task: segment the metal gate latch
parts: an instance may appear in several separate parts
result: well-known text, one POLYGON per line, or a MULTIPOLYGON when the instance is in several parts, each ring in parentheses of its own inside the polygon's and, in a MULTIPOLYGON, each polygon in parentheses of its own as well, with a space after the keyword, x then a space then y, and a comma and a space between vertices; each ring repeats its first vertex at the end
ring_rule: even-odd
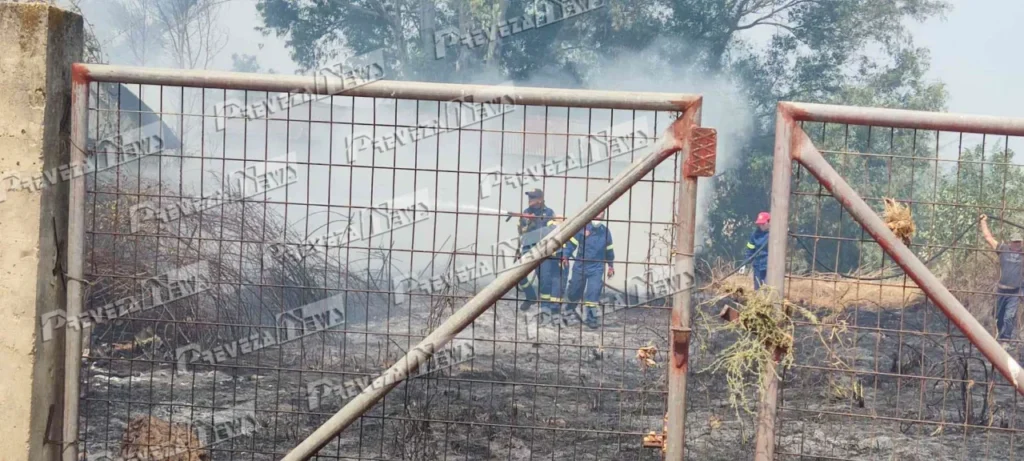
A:
POLYGON ((695 127, 691 130, 690 143, 690 152, 684 164, 683 172, 685 177, 710 177, 715 174, 716 166, 717 140, 717 132, 714 128, 699 127, 695 127))

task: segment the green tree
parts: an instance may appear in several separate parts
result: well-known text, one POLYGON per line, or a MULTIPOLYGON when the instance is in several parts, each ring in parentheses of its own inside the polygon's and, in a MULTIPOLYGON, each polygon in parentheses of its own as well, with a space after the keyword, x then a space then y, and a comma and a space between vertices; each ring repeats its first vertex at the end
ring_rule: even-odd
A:
MULTIPOLYGON (((292 51, 292 57, 303 71, 327 65, 349 53, 360 54, 383 48, 393 78, 445 81, 462 81, 481 71, 491 71, 495 78, 526 78, 547 65, 572 70, 596 45, 592 38, 615 36, 611 31, 622 29, 628 25, 630 30, 645 30, 648 41, 660 30, 658 22, 641 24, 631 19, 618 19, 633 13, 625 8, 625 0, 604 0, 619 7, 615 10, 606 5, 568 20, 516 34, 476 47, 454 46, 439 60, 435 45, 435 34, 453 30, 465 33, 480 28, 493 28, 498 20, 509 20, 546 11, 539 0, 369 0, 298 2, 287 0, 259 0, 257 7, 264 20, 262 32, 283 37, 292 51)), ((631 35, 618 39, 628 42, 638 38, 631 35)))
MULTIPOLYGON (((927 49, 914 46, 910 36, 903 34, 888 39, 901 41, 901 46, 892 45, 889 53, 872 58, 863 53, 874 47, 866 43, 861 51, 854 53, 838 45, 835 54, 822 50, 814 54, 791 54, 793 38, 776 34, 769 49, 737 60, 731 66, 734 72, 743 75, 759 121, 755 135, 747 147, 752 154, 736 169, 716 179, 717 198, 710 209, 708 235, 721 238, 723 228, 739 224, 749 227, 757 211, 768 210, 774 138, 774 112, 777 101, 785 100, 935 111, 944 110, 948 95, 943 84, 926 79, 929 59, 927 49), (849 52, 845 59, 837 60, 835 55, 849 52)), ((844 146, 818 146, 824 149, 841 147, 849 150, 865 152, 877 145, 867 146, 868 133, 864 132, 843 140, 844 146)), ((728 236, 711 247, 717 250, 739 249, 748 231, 728 236)), ((909 149, 907 137, 903 136, 892 146, 883 146, 883 151, 891 149, 909 149)), ((885 170, 884 163, 875 162, 870 168, 885 170)), ((917 141, 918 149, 928 144, 919 137, 917 141)), ((883 138, 876 129, 875 143, 883 138)), ((827 141, 835 139, 834 135, 816 141, 827 141)), ((846 127, 832 126, 832 130, 842 130, 846 127)), ((888 42, 876 41, 871 45, 881 45, 888 42)), ((809 133, 818 128, 806 126, 809 133)))

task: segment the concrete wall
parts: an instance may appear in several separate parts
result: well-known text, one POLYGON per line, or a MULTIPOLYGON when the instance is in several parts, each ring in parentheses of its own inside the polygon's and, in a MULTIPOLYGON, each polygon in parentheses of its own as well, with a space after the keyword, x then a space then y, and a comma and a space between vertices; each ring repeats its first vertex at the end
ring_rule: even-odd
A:
MULTIPOLYGON (((59 459, 59 444, 45 442, 47 436, 52 440, 60 440, 64 340, 62 333, 46 343, 41 342, 39 317, 45 312, 66 308, 65 287, 55 267, 65 261, 64 247, 68 207, 68 188, 65 182, 53 187, 6 192, 6 200, 0 204, 0 426, 0 459, 13 461, 59 459), (51 431, 47 434, 47 423, 52 417, 51 431)), ((82 59, 82 17, 41 3, 0 3, 0 172, 16 172, 26 179, 67 162, 70 125, 70 64, 82 59)))

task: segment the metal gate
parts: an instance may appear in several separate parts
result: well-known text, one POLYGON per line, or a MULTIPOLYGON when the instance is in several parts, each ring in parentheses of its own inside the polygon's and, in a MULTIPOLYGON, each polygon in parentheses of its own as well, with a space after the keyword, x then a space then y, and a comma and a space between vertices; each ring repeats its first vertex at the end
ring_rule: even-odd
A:
POLYGON ((783 371, 782 381, 773 380, 762 399, 757 441, 757 459, 1019 459, 1021 436, 1020 393, 1024 388, 1018 362, 1021 349, 1016 336, 1000 345, 994 339, 999 264, 995 252, 979 239, 979 215, 988 214, 996 240, 1007 241, 1024 219, 1020 194, 1020 161, 1012 154, 1024 132, 1024 120, 781 102, 778 111, 772 199, 768 280, 789 302, 806 308, 814 315, 796 315, 795 364, 783 371))
MULTIPOLYGON (((85 172, 72 175, 68 309, 64 318, 44 319, 44 329, 68 328, 69 385, 64 440, 74 440, 89 459, 135 455, 169 459, 280 459, 343 405, 354 398, 467 301, 524 258, 515 213, 526 208, 527 192, 540 188, 554 214, 580 226, 599 210, 584 204, 609 203, 603 222, 614 239, 614 275, 605 274, 607 262, 576 260, 599 273, 575 287, 576 271, 564 266, 557 281, 536 274, 503 296, 450 342, 438 346, 407 380, 316 453, 319 459, 659 459, 661 452, 641 448, 641 437, 665 424, 669 343, 689 338, 678 308, 669 329, 671 305, 682 306, 673 267, 691 267, 696 176, 713 172, 713 137, 706 165, 689 164, 685 182, 679 150, 689 151, 690 126, 700 118, 698 96, 395 82, 314 76, 300 77, 76 65, 72 125, 73 158, 85 172), (595 306, 598 325, 591 330, 577 315, 539 315, 541 308, 570 301, 574 293, 532 292, 528 283, 585 288, 575 312, 595 306), (637 358, 644 347, 653 354, 653 363, 637 358), (86 336, 86 351, 78 350, 78 335, 86 336)), ((677 377, 684 376, 687 347, 676 347, 677 377)))

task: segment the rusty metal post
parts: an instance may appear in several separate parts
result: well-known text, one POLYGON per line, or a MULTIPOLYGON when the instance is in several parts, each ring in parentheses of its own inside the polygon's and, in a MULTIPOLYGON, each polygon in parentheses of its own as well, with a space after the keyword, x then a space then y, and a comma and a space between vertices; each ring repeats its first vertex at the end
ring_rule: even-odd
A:
POLYGON ((800 162, 844 207, 857 222, 878 242, 880 246, 929 298, 961 331, 1016 389, 1019 394, 1024 395, 1024 380, 1019 363, 1007 352, 943 284, 900 239, 896 237, 877 214, 831 166, 815 147, 809 137, 801 130, 794 130, 792 158, 800 162))
POLYGON ((693 143, 694 128, 700 123, 700 105, 696 104, 688 109, 682 117, 685 124, 682 152, 684 159, 680 172, 679 199, 676 221, 675 269, 680 285, 673 297, 670 326, 671 350, 669 354, 667 407, 668 413, 664 437, 665 461, 680 461, 684 460, 685 441, 686 389, 691 328, 690 311, 691 293, 687 290, 694 284, 694 269, 695 225, 697 201, 697 176, 688 171, 691 160, 690 153, 693 143))
MULTIPOLYGON (((66 319, 76 318, 81 314, 83 298, 83 261, 84 255, 86 194, 85 177, 79 175, 70 179, 67 251, 67 284, 66 319)), ((65 364, 62 441, 62 461, 78 461, 79 382, 82 352, 82 330, 78 328, 65 328, 65 364)), ((73 64, 72 69, 70 165, 83 165, 86 160, 85 148, 87 140, 89 82, 84 67, 80 64, 73 64)))
MULTIPOLYGON (((784 292, 785 260, 789 211, 790 185, 792 170, 792 161, 791 156, 794 121, 780 109, 777 114, 770 207, 771 216, 769 233, 767 274, 765 282, 780 301, 784 292)), ((759 461, 767 461, 773 458, 775 439, 775 427, 779 383, 777 377, 769 380, 766 388, 760 397, 756 429, 755 452, 754 460, 759 461)), ((773 362, 766 371, 774 375, 778 374, 773 362)))

